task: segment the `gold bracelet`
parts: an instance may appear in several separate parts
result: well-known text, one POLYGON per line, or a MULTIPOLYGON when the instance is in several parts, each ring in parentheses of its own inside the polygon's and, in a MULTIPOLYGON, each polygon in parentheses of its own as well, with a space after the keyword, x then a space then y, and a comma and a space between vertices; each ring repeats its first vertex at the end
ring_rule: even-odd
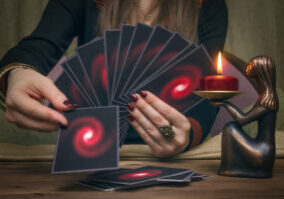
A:
POLYGON ((1 69, 0 74, 0 109, 4 111, 5 113, 6 107, 5 101, 6 85, 7 85, 6 82, 7 74, 8 76, 9 72, 17 68, 29 69, 33 69, 33 70, 37 71, 34 67, 26 64, 20 63, 12 63, 8 65, 1 69))

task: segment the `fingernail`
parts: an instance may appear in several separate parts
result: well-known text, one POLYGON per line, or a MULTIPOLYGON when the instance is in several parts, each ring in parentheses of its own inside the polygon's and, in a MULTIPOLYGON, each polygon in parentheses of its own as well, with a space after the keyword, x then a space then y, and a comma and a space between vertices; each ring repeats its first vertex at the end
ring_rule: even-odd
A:
POLYGON ((127 106, 130 111, 133 111, 135 108, 132 104, 128 104, 127 106))
POLYGON ((146 98, 147 94, 147 92, 145 91, 140 91, 139 93, 141 97, 146 98))
POLYGON ((129 114, 128 117, 128 118, 130 121, 134 121, 136 119, 132 116, 134 115, 129 114))
POLYGON ((61 123, 60 127, 61 129, 66 130, 67 128, 67 126, 66 125, 62 125, 61 123))
POLYGON ((77 108, 79 106, 77 104, 73 104, 68 100, 67 100, 63 102, 64 105, 71 109, 77 108))
POLYGON ((131 101, 136 102, 138 101, 138 97, 133 94, 130 94, 130 97, 131 101))

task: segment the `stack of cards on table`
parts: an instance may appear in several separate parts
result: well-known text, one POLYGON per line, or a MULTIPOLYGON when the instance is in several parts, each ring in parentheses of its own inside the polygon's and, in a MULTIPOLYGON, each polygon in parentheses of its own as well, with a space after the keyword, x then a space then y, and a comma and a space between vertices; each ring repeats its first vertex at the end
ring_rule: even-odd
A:
POLYGON ((188 169, 174 168, 163 167, 151 166, 145 166, 140 168, 134 169, 126 169, 122 168, 118 170, 108 171, 103 171, 97 172, 90 174, 83 180, 78 181, 77 183, 84 186, 94 189, 105 191, 110 191, 114 190, 134 188, 154 185, 163 184, 182 184, 201 180, 210 176, 196 173, 192 170, 188 169))
POLYGON ((130 101, 129 95, 144 90, 148 90, 182 113, 186 113, 203 99, 191 92, 198 89, 201 76, 216 74, 214 64, 203 46, 199 46, 185 39, 178 33, 174 33, 158 25, 153 27, 138 23, 137 26, 123 25, 117 30, 106 30, 102 37, 98 37, 87 43, 77 48, 76 53, 61 65, 62 72, 55 82, 56 86, 63 91, 69 100, 79 106, 75 111, 64 113, 68 120, 68 127, 59 131, 56 151, 53 166, 53 173, 68 172, 74 172, 92 170, 104 170, 118 168, 118 148, 124 143, 129 127, 127 105, 130 101))

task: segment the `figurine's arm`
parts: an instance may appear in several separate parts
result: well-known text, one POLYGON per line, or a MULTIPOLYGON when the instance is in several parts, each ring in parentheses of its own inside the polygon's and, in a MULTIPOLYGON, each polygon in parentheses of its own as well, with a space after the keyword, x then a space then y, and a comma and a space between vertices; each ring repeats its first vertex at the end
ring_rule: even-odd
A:
POLYGON ((223 105, 234 119, 235 119, 238 124, 242 126, 243 125, 247 124, 258 119, 258 118, 262 116, 267 112, 268 112, 268 109, 264 109, 266 108, 260 106, 256 106, 249 111, 250 112, 244 113, 234 105, 227 101, 226 100, 223 104, 223 105))

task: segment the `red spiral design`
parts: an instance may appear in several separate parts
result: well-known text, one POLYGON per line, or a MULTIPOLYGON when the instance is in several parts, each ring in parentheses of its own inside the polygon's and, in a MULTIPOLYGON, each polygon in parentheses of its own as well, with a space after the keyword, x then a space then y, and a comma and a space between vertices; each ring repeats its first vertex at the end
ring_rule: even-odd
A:
POLYGON ((184 65, 186 66, 179 67, 175 72, 176 75, 163 87, 159 97, 167 102, 172 102, 176 100, 180 100, 185 98, 191 95, 192 91, 198 86, 201 76, 201 72, 197 67, 184 65))
POLYGON ((79 105, 80 107, 81 103, 81 97, 77 87, 76 86, 73 82, 70 84, 70 91, 73 101, 73 103, 75 103, 79 105))
POLYGON ((161 49, 163 46, 161 43, 160 45, 158 45, 151 49, 146 53, 146 57, 149 58, 147 57, 152 57, 156 55, 161 49))
POLYGON ((146 44, 146 42, 141 42, 140 44, 135 47, 131 53, 130 58, 131 59, 133 59, 137 57, 139 53, 140 54, 144 48, 146 44))
POLYGON ((98 120, 94 118, 90 117, 83 117, 81 118, 76 119, 69 125, 71 126, 67 128, 69 128, 76 132, 75 133, 73 137, 73 143, 74 149, 78 155, 79 155, 86 158, 91 158, 96 157, 101 155, 108 150, 112 143, 112 139, 108 137, 105 136, 104 128, 101 122, 98 120))
POLYGON ((139 179, 143 179, 154 176, 158 175, 162 173, 162 171, 157 169, 151 169, 149 170, 141 171, 132 173, 128 173, 120 176, 117 178, 124 180, 130 180, 139 179))
POLYGON ((92 69, 91 67, 92 72, 92 82, 95 84, 100 83, 106 91, 107 87, 107 78, 105 62, 105 55, 103 54, 99 54, 93 59, 92 64, 92 69), (99 73, 99 77, 98 75, 99 73))

